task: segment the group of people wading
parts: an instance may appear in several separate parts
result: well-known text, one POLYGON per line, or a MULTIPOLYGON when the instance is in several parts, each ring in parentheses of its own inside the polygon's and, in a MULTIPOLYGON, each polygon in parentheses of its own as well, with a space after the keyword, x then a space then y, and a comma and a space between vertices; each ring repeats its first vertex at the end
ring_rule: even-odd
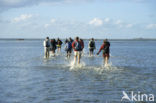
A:
MULTIPOLYGON (((70 38, 65 40, 65 49, 67 58, 70 58, 72 51, 74 51, 74 59, 75 63, 81 64, 80 63, 80 61, 84 47, 84 44, 83 39, 78 38, 80 37, 76 37, 74 41, 72 38, 70 38)), ((61 52, 61 48, 63 43, 59 38, 57 40, 53 39, 49 39, 49 37, 48 37, 44 40, 43 44, 44 46, 45 58, 49 58, 50 56, 50 51, 52 55, 55 56, 55 52, 57 48, 57 53, 60 53, 61 52)), ((109 51, 110 44, 108 40, 106 39, 105 39, 98 52, 97 54, 98 56, 100 52, 103 51, 103 55, 104 61, 105 66, 107 66, 109 58, 109 54, 110 50, 109 51)), ((88 44, 89 51, 89 55, 92 56, 93 56, 94 52, 94 51, 96 48, 95 42, 94 38, 91 38, 88 44)))

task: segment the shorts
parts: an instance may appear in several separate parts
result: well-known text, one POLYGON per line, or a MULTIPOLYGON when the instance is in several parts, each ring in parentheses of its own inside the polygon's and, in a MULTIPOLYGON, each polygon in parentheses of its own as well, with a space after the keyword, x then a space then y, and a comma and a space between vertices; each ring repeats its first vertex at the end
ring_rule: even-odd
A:
POLYGON ((94 51, 94 48, 91 48, 88 50, 93 51, 94 51))
POLYGON ((72 49, 68 49, 67 52, 67 53, 71 53, 72 51, 72 49))
POLYGON ((109 53, 103 53, 103 57, 108 57, 109 59, 109 53))
POLYGON ((50 48, 48 47, 44 47, 44 52, 46 53, 50 51, 50 48))
POLYGON ((81 51, 74 51, 74 56, 76 56, 81 55, 81 51))

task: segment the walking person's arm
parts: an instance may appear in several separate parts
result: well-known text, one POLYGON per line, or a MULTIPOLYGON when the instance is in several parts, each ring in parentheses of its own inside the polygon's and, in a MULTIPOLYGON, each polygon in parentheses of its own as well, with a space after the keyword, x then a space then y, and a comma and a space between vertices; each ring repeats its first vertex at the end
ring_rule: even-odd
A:
POLYGON ((90 42, 89 40, 88 47, 90 50, 90 42))
POLYGON ((45 48, 46 44, 45 39, 43 42, 43 45, 45 48))
POLYGON ((72 43, 72 47, 75 51, 75 42, 72 43))
POLYGON ((102 45, 99 50, 97 54, 98 56, 99 54, 104 47, 104 45, 102 45))

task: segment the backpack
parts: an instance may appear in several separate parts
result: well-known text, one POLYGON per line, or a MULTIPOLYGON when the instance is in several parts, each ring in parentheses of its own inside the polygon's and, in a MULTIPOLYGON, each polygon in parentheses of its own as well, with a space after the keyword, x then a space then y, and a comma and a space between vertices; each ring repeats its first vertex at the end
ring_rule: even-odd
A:
POLYGON ((72 49, 72 45, 71 42, 67 42, 66 52, 67 51, 72 49))
POLYGON ((79 41, 77 42, 75 42, 75 47, 76 51, 81 51, 82 49, 82 47, 79 41))
POLYGON ((94 42, 92 40, 89 45, 89 46, 93 48, 94 46, 94 42))
POLYGON ((60 40, 58 40, 57 43, 57 45, 62 45, 62 41, 60 40))
POLYGON ((47 39, 46 42, 46 47, 50 47, 49 41, 47 39))
POLYGON ((56 46, 55 41, 52 41, 51 43, 51 47, 54 51, 56 48, 56 46))
POLYGON ((72 49, 72 43, 70 42, 68 42, 67 48, 70 49, 72 49))
POLYGON ((107 42, 108 43, 104 46, 103 51, 104 55, 106 53, 109 53, 109 48, 110 44, 107 42))
POLYGON ((103 53, 106 54, 104 53, 108 53, 108 46, 105 46, 103 49, 103 53))

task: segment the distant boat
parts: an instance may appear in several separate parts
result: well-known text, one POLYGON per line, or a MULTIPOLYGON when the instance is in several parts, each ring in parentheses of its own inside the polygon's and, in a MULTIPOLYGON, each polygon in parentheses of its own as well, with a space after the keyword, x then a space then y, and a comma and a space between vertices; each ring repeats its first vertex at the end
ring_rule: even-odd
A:
POLYGON ((17 39, 15 40, 20 40, 20 41, 25 39, 17 39))

